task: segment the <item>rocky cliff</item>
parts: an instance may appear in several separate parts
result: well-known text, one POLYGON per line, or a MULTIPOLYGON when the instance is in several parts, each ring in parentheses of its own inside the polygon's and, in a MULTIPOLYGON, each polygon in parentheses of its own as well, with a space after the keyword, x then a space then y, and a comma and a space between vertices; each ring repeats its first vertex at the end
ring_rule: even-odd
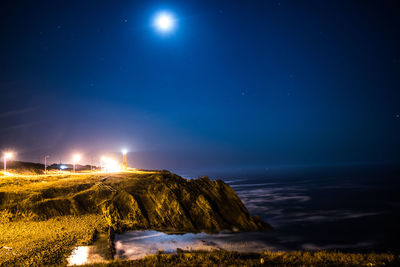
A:
POLYGON ((83 178, 66 177, 57 181, 43 181, 32 184, 24 185, 25 190, 0 190, 0 209, 7 209, 14 212, 30 213, 42 219, 47 219, 55 216, 88 214, 93 213, 104 215, 109 225, 118 230, 139 229, 151 229, 165 231, 186 231, 193 232, 202 231, 215 232, 223 230, 244 231, 261 231, 270 229, 269 225, 265 223, 257 216, 252 217, 232 188, 220 180, 212 181, 206 177, 193 180, 188 180, 168 172, 144 172, 140 174, 129 173, 110 175, 100 175, 83 178))

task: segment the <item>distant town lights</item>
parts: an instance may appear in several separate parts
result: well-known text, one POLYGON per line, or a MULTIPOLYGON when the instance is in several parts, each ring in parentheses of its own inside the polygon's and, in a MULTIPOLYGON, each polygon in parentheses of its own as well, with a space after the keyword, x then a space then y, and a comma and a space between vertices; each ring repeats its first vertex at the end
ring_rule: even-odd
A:
MULTIPOLYGON (((119 172, 128 169, 127 162, 127 155, 130 151, 125 147, 120 150, 120 152, 122 155, 122 165, 120 160, 113 159, 112 157, 104 156, 100 157, 100 166, 103 171, 108 172, 119 172)), ((2 159, 4 163, 4 175, 11 175, 7 173, 7 161, 15 157, 15 153, 12 151, 4 151, 0 155, 0 159, 2 159)), ((76 153, 71 155, 72 165, 72 172, 76 174, 77 168, 81 169, 78 164, 81 164, 83 158, 80 154, 76 153)), ((51 157, 48 155, 43 156, 44 160, 44 174, 48 174, 48 159, 51 157)), ((66 170, 70 167, 67 166, 69 165, 61 164, 61 161, 58 167, 60 171, 66 170)), ((93 157, 92 159, 92 165, 93 163, 93 157)))

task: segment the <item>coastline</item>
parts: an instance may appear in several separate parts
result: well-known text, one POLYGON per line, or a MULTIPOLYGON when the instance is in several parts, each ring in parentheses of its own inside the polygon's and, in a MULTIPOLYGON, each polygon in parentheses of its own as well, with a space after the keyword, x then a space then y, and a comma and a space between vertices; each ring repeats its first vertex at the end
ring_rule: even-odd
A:
MULTIPOLYGON (((308 258, 313 252, 306 250, 289 250, 282 252, 266 249, 259 253, 241 252, 235 252, 230 249, 218 249, 218 251, 201 251, 194 249, 189 250, 182 246, 178 246, 174 251, 164 251, 158 256, 153 254, 137 260, 133 263, 116 257, 115 235, 134 230, 155 229, 171 235, 177 234, 184 235, 188 233, 200 233, 200 229, 193 231, 186 231, 168 228, 150 227, 140 227, 128 228, 126 223, 119 223, 113 220, 114 224, 109 224, 102 214, 94 215, 69 215, 55 216, 48 219, 39 219, 32 213, 22 213, 20 209, 18 213, 10 213, 9 222, 1 226, 8 230, 18 227, 23 227, 38 236, 37 240, 28 240, 31 237, 15 239, 21 233, 14 229, 9 236, 1 237, 1 247, 12 247, 11 251, 4 248, 0 249, 0 253, 8 257, 13 253, 19 253, 23 251, 26 257, 15 257, 6 263, 22 261, 27 262, 34 260, 46 264, 66 264, 66 259, 77 245, 85 247, 99 245, 96 251, 103 251, 104 264, 125 264, 129 265, 150 262, 157 256, 161 260, 174 260, 177 264, 184 258, 193 258, 195 263, 196 258, 219 257, 225 260, 225 256, 234 257, 238 264, 244 260, 251 264, 256 264, 256 259, 260 260, 261 256, 268 252, 268 257, 277 258, 291 255, 301 261, 301 257, 308 258), (43 249, 43 256, 37 257, 37 252, 43 249), (256 256, 248 258, 249 253, 256 256), (33 245, 30 241, 37 242, 33 245)), ((67 191, 67 199, 74 199, 88 204, 88 198, 82 198, 82 194, 96 196, 90 193, 94 192, 108 195, 110 192, 118 196, 115 190, 109 190, 113 182, 126 181, 123 175, 113 175, 113 179, 101 177, 82 176, 76 177, 64 175, 60 181, 49 178, 10 178, 0 181, 1 208, 3 213, 6 204, 11 212, 13 205, 20 205, 26 202, 23 200, 27 195, 30 202, 38 201, 42 205, 46 202, 46 208, 38 210, 47 214, 52 214, 49 209, 52 202, 42 198, 38 198, 38 194, 47 198, 56 196, 58 198, 67 191), (71 191, 73 187, 80 192, 71 191), (100 178, 102 184, 97 183, 100 178), (11 201, 18 198, 20 201, 11 201)), ((391 264, 396 260, 397 254, 385 253, 378 254, 372 253, 349 253, 335 254, 330 250, 324 250, 325 258, 343 257, 359 257, 354 255, 360 255, 364 258, 376 258, 377 263, 386 256, 385 264, 391 264), (387 260, 389 256, 393 260, 387 260)), ((214 184, 203 178, 199 180, 204 188, 208 188, 214 184)), ((167 180, 159 179, 149 175, 148 179, 154 180, 158 184, 162 182, 171 183, 167 180)), ((165 187, 166 192, 174 187, 172 182, 169 187, 165 187)), ((188 184, 197 188, 197 183, 192 181, 188 184)), ((61 206, 53 206, 61 211, 66 210, 61 206)), ((204 231, 211 233, 216 233, 221 231, 204 231)), ((123 217, 118 217, 118 213, 114 213, 117 218, 123 219, 123 217)), ((253 232, 243 232, 251 236, 253 232)), ((184 178, 171 178, 179 181, 184 178)), ((161 173, 168 175, 173 175, 166 172, 161 173)), ((215 182, 216 186, 221 182, 215 182)), ((85 204, 85 208, 91 206, 85 204)))
POLYGON ((51 264, 64 262, 76 246, 91 246, 97 242, 106 247, 104 258, 112 259, 115 254, 114 234, 132 230, 142 230, 153 229, 170 233, 194 233, 204 231, 211 233, 216 233, 222 230, 243 231, 264 231, 272 228, 257 217, 251 216, 233 189, 220 180, 212 181, 207 177, 192 180, 188 180, 166 171, 140 171, 111 174, 89 174, 58 176, 53 175, 37 177, 29 176, 8 177, 0 180, 0 204, 2 221, 1 228, 15 227, 13 231, 4 231, 0 236, 0 242, 4 243, 3 247, 13 247, 10 253, 4 249, 0 250, 3 262, 27 264, 32 261, 51 264), (43 253, 37 254, 42 249, 43 253), (100 240, 105 237, 105 241, 100 240))

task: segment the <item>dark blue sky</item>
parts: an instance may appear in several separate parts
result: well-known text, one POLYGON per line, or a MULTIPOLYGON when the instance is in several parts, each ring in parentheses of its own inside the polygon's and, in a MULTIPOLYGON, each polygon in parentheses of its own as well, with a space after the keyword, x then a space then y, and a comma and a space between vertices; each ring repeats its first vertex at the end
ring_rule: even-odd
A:
POLYGON ((18 151, 18 159, 34 161, 48 153, 53 161, 69 161, 72 152, 81 152, 87 162, 93 157, 118 151, 123 147, 129 148, 131 165, 146 168, 162 168, 175 170, 273 166, 277 165, 400 161, 400 7, 394 1, 202 1, 24 1, 2 1, 0 5, 0 123, 0 148, 18 151), (176 28, 168 35, 159 34, 152 26, 152 16, 163 9, 176 15, 176 28))

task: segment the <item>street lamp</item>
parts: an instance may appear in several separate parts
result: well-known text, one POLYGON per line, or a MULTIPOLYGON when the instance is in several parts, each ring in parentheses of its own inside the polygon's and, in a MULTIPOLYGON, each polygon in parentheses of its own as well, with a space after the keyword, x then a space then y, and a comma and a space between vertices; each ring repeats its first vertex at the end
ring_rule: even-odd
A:
POLYGON ((48 154, 47 156, 44 157, 44 164, 45 170, 45 174, 47 174, 47 158, 49 158, 48 154))
POLYGON ((8 175, 7 174, 6 170, 7 159, 12 158, 13 154, 10 152, 5 152, 3 156, 4 160, 4 176, 8 175))
POLYGON ((121 151, 123 155, 123 159, 122 168, 127 169, 127 153, 128 153, 127 149, 122 149, 121 151))
POLYGON ((107 173, 112 172, 118 172, 122 169, 121 168, 118 162, 114 160, 113 159, 108 157, 102 156, 101 159, 101 165, 102 171, 107 173))
POLYGON ((81 158, 82 157, 78 154, 77 154, 73 156, 73 173, 77 172, 76 171, 76 164, 81 158))

